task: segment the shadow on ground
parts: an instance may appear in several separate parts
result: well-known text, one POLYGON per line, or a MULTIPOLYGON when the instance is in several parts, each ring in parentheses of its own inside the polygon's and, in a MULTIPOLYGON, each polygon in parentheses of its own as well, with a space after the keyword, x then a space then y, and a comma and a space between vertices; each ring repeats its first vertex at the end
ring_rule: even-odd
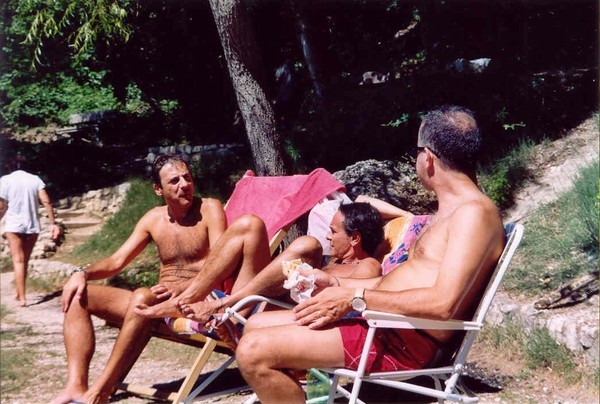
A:
MULTIPOLYGON (((408 392, 396 390, 388 387, 365 383, 361 389, 360 398, 369 404, 399 403, 427 403, 434 402, 435 399, 420 395, 408 392)), ((225 390, 230 390, 238 387, 243 388, 246 384, 241 375, 238 369, 227 369, 223 374, 214 381, 202 392, 202 396, 209 396, 225 390)), ((493 393, 503 390, 498 379, 488 380, 485 376, 479 375, 463 376, 464 384, 477 395, 484 393, 493 393)), ((179 379, 168 383, 156 384, 151 387, 161 390, 176 392, 182 383, 184 379, 179 379)), ((413 378, 413 382, 421 386, 430 387, 434 387, 433 381, 427 377, 413 378)), ((132 396, 130 393, 121 393, 113 396, 112 402, 123 400, 132 396)), ((212 374, 208 373, 201 376, 193 388, 198 386, 212 374)), ((168 398, 166 393, 165 397, 160 397, 156 399, 157 403, 168 398)), ((351 391, 352 384, 350 384, 345 387, 351 391)), ((346 402, 343 399, 339 402, 346 402)))

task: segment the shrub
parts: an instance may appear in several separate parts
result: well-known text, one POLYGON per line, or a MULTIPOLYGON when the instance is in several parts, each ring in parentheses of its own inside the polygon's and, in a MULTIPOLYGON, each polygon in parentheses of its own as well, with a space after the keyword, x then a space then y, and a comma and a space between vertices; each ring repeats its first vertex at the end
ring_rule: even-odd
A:
POLYGON ((527 177, 529 173, 527 167, 532 158, 534 151, 534 144, 530 141, 522 141, 518 147, 496 162, 479 168, 479 180, 484 191, 494 202, 501 209, 507 208, 513 201, 513 192, 527 177))
POLYGON ((2 116, 6 124, 11 125, 19 124, 20 125, 39 126, 51 123, 57 123, 66 124, 71 114, 118 108, 119 103, 113 93, 112 87, 108 86, 85 84, 78 83, 74 78, 61 73, 55 76, 47 76, 35 82, 16 86, 9 80, 3 79, 0 86, 0 90, 5 91, 8 102, 1 109, 2 116))

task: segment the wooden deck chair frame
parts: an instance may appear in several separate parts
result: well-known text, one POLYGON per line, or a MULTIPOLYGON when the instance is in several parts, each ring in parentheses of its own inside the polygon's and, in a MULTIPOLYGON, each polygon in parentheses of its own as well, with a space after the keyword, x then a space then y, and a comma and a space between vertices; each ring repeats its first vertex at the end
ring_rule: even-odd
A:
POLYGON ((369 327, 360 362, 356 371, 341 368, 320 369, 334 376, 330 389, 328 403, 333 404, 335 398, 339 397, 340 393, 348 399, 350 404, 363 403, 358 397, 363 382, 367 382, 437 398, 440 403, 446 400, 458 402, 477 402, 478 398, 461 383, 460 377, 465 369, 466 359, 472 345, 478 333, 482 329, 484 320, 503 277, 518 246, 523 236, 524 228, 522 224, 511 224, 506 225, 507 242, 478 308, 473 320, 469 321, 452 320, 444 321, 425 319, 368 310, 363 313, 363 317, 367 320, 369 327), (369 350, 377 330, 384 328, 460 330, 466 332, 462 342, 449 365, 437 367, 430 367, 418 370, 368 373, 365 371, 369 350), (406 381, 418 376, 427 376, 433 379, 435 388, 424 387, 406 381), (341 377, 350 378, 355 384, 350 392, 338 384, 341 377))
MULTIPOLYGON (((121 383, 117 386, 117 390, 125 391, 137 395, 158 399, 171 401, 175 404, 182 403, 189 396, 191 391, 213 352, 225 354, 231 357, 217 369, 213 371, 209 377, 199 386, 194 391, 194 397, 201 393, 211 382, 224 372, 235 359, 234 354, 227 345, 220 341, 201 334, 177 335, 172 332, 166 324, 161 324, 157 330, 153 331, 152 337, 164 339, 191 346, 197 347, 201 349, 186 376, 182 384, 177 392, 172 392, 160 390, 156 388, 134 384, 125 383, 121 383)), ((269 243, 271 255, 275 253, 287 233, 288 228, 284 229, 280 229, 271 239, 269 243)), ((226 390, 219 393, 226 394, 226 390)))

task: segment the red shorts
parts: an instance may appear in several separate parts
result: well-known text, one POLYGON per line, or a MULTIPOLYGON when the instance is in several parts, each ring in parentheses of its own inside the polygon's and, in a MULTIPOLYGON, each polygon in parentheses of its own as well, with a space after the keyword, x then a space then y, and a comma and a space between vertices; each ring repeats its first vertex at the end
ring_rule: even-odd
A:
MULTIPOLYGON (((411 329, 381 329, 376 332, 370 352, 365 372, 394 371, 420 369, 424 367, 432 360, 439 348, 431 337, 411 329)), ((356 370, 360 360, 368 329, 368 325, 363 318, 341 319, 339 328, 343 342, 346 368, 356 370)))
POLYGON ((232 289, 234 282, 235 284, 235 279, 233 278, 227 278, 218 289, 228 295, 229 295, 232 293, 232 289))

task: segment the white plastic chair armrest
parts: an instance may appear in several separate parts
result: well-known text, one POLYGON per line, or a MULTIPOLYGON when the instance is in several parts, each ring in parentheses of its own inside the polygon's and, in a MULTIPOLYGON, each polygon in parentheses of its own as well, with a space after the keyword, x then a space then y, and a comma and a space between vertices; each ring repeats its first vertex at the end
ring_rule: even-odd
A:
POLYGON ((230 317, 234 317, 245 324, 245 319, 237 314, 237 312, 247 305, 250 304, 265 303, 270 304, 286 309, 291 309, 293 305, 266 297, 259 295, 251 295, 242 299, 232 306, 225 309, 225 313, 222 318, 222 322, 230 318, 230 317))
POLYGON ((405 316, 400 314, 395 314, 369 310, 365 310, 362 315, 371 327, 380 328, 424 329, 453 330, 479 330, 483 327, 481 323, 470 321, 455 320, 451 319, 446 321, 405 316))

